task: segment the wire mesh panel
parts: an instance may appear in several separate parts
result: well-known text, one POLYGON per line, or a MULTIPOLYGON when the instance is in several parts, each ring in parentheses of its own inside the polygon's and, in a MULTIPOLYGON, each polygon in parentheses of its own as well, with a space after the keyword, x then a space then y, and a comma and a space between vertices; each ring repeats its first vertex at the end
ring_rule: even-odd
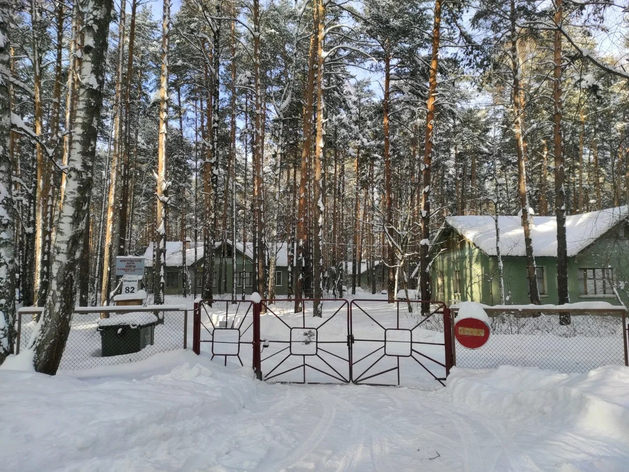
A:
POLYGON ((262 351, 261 365, 264 380, 279 382, 308 383, 346 383, 350 382, 349 357, 349 348, 348 302, 344 300, 320 300, 322 307, 322 317, 314 317, 314 300, 303 300, 297 312, 295 312, 295 302, 288 300, 263 300, 260 324, 262 351))
POLYGON ((467 349, 457 342, 456 347, 456 363, 458 367, 477 369, 495 368, 501 365, 508 365, 524 367, 535 367, 567 373, 585 372, 606 365, 626 365, 624 332, 626 324, 625 314, 608 314, 604 312, 572 312, 569 318, 570 324, 560 324, 560 313, 552 310, 511 313, 488 309, 490 316, 490 335, 486 344, 478 349, 467 349))
POLYGON ((200 329, 198 342, 203 345, 203 349, 211 353, 213 360, 219 360, 225 365, 231 362, 241 366, 252 364, 253 322, 253 303, 248 301, 214 300, 201 300, 195 305, 200 329))
MULTIPOLYGON (((160 305, 151 307, 130 306, 120 307, 93 307, 77 308, 72 317, 69 334, 60 365, 60 370, 75 370, 140 361, 158 353, 187 347, 187 311, 185 307, 160 305), (109 317, 101 319, 102 312, 109 317)), ((43 310, 35 308, 24 308, 18 311, 18 336, 16 340, 16 353, 25 349, 37 324, 36 318, 43 310)))
POLYGON ((351 369, 353 381, 358 384, 383 385, 418 385, 425 386, 434 385, 435 380, 443 384, 446 376, 446 338, 444 334, 444 319, 447 309, 442 303, 398 300, 392 303, 385 300, 354 300, 351 304, 351 325, 353 341, 351 369), (429 310, 427 316, 421 313, 422 305, 429 310))

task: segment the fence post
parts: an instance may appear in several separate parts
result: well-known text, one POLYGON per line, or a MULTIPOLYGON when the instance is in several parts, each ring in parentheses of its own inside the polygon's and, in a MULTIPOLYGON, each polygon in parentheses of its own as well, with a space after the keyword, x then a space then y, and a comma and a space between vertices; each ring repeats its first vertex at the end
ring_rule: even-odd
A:
MULTIPOLYGON (((21 337, 22 333, 21 334, 22 328, 22 316, 18 309, 16 313, 17 319, 17 334, 15 346, 15 353, 17 356, 20 352, 21 337)), ((623 332, 624 334, 624 329, 623 332)))
POLYGON ((200 307, 200 302, 196 300, 194 305, 193 328, 193 350, 197 355, 201 355, 200 354, 201 316, 200 307))
POLYGON ((626 313, 623 313, 622 318, 622 322, 623 328, 622 330, 623 334, 624 350, 624 354, 625 366, 629 366, 628 340, 629 336, 629 327, 627 326, 627 322, 626 313))
POLYGON ((253 304, 253 339, 252 343, 253 353, 253 368, 255 375, 258 380, 262 380, 261 359, 260 327, 261 305, 261 300, 256 300, 253 304))
POLYGON ((444 320, 444 339, 445 355, 446 377, 449 375, 451 369, 454 364, 454 345, 452 325, 451 311, 449 307, 445 306, 443 314, 444 320))

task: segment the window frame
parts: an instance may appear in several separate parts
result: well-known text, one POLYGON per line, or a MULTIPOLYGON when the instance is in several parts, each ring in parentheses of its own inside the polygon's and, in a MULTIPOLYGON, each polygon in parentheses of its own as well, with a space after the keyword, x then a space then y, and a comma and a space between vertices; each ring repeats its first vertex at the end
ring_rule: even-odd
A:
POLYGON ((179 273, 174 271, 166 271, 165 286, 165 288, 178 288, 179 286, 179 273), (174 285, 171 283, 174 278, 175 283, 174 285))
POLYGON ((462 286, 461 271, 459 270, 454 270, 453 277, 453 296, 457 296, 457 294, 460 299, 462 292, 462 286))
POLYGON ((252 287, 252 272, 244 271, 240 271, 237 273, 238 275, 236 278, 236 287, 242 289, 244 284, 244 286, 245 290, 247 287, 252 287))
POLYGON ((283 284, 283 276, 282 271, 278 270, 276 270, 275 273, 275 286, 277 287, 281 287, 283 284), (279 277, 279 283, 278 280, 278 275, 279 277))
POLYGON ((542 297, 548 296, 547 280, 545 267, 541 266, 536 266, 535 269, 536 281, 538 289, 538 294, 542 297), (541 287, 540 284, 540 277, 538 271, 541 271, 541 287))
POLYGON ((614 297, 614 269, 610 267, 605 268, 589 267, 584 267, 582 268, 578 268, 579 290, 579 295, 582 297, 597 297, 601 298, 606 297, 614 297), (588 281, 592 281, 593 294, 590 290, 588 286, 588 281), (598 282, 602 282, 602 291, 599 292, 598 282))

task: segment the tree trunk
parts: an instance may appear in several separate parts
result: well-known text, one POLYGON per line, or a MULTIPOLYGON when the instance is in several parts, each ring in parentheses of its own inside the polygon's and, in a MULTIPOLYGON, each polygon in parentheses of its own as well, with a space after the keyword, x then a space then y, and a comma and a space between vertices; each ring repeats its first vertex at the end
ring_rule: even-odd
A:
POLYGON ((580 119, 579 146, 579 161, 578 178, 579 182, 578 197, 578 213, 583 212, 585 206, 584 203, 584 197, 583 172, 584 162, 583 158, 584 148, 585 120, 585 116, 583 106, 583 104, 580 109, 580 119))
MULTIPOLYGON (((562 127, 563 112, 562 95, 562 35, 559 29, 563 21, 563 7, 562 0, 555 0, 556 11, 554 20, 557 27, 554 33, 554 83, 553 90, 554 112, 554 151, 555 199, 555 211, 557 223, 557 266, 558 304, 570 303, 568 285, 568 261, 566 231, 566 201, 562 127)), ((570 314, 561 314, 560 319, 560 324, 565 325, 570 323, 570 314)))
POLYGON ((295 259, 296 227, 297 218, 296 217, 296 211, 297 207, 296 203, 297 187, 297 180, 296 176, 297 172, 297 156, 293 156, 292 187, 290 202, 291 214, 288 233, 290 236, 288 237, 287 258, 288 263, 287 274, 287 298, 291 299, 295 292, 295 281, 294 277, 295 259))
MULTIPOLYGON (((424 157, 422 177, 423 184, 422 195, 421 237, 420 246, 420 285, 421 299, 426 302, 431 299, 429 256, 430 244, 430 196, 431 168, 433 148, 433 133, 435 114, 439 48, 440 44, 440 28, 442 0, 435 0, 434 19, 432 42, 432 53, 429 76, 429 87, 427 105, 426 127, 424 157)), ((422 314, 428 314, 430 306, 425 302, 422 306, 422 314)))
POLYGON ((15 217, 12 194, 12 179, 13 171, 10 157, 11 113, 11 105, 9 90, 11 63, 9 36, 8 32, 10 15, 13 15, 15 6, 12 0, 0 0, 0 365, 4 362, 5 358, 12 353, 15 336, 14 324, 15 320, 15 256, 14 225, 15 217))
POLYGON ((602 210, 602 194, 600 172, 599 160, 598 149, 598 140, 596 136, 593 140, 592 151, 593 155, 594 175, 597 206, 597 210, 602 210))
POLYGON ((254 256, 255 290, 262 296, 264 292, 263 221, 262 208, 263 197, 262 192, 262 166, 263 152, 262 148, 263 130, 263 117, 260 68, 260 9, 259 0, 253 0, 253 33, 254 83, 254 138, 253 161, 254 191, 254 244, 255 252, 254 256))
MULTIPOLYGON (((91 225, 88 217, 88 220, 84 234, 83 241, 79 262, 78 281, 79 297, 78 306, 88 306, 89 302, 90 276, 89 278, 90 270, 90 239, 91 225)), ((91 203, 91 197, 88 197, 87 207, 89 208, 91 203)))
POLYGON ((129 250, 129 242, 128 238, 129 230, 129 223, 130 199, 133 195, 130 176, 131 171, 131 91, 133 84, 133 71, 136 22, 137 0, 131 0, 132 4, 129 37, 127 64, 126 83, 123 103, 124 109, 124 123, 125 127, 123 151, 123 157, 121 169, 121 188, 122 186, 119 220, 119 241, 118 254, 128 254, 129 250))
MULTIPOLYGON (((232 197, 232 257, 231 261, 232 265, 232 300, 236 301, 237 293, 237 269, 236 246, 237 232, 236 234, 237 222, 236 175, 237 154, 236 153, 236 134, 237 130, 236 115, 237 98, 236 93, 237 70, 236 63, 236 44, 237 40, 236 35, 236 20, 230 21, 230 48, 231 56, 230 63, 231 79, 230 102, 231 113, 230 114, 230 165, 232 188, 231 187, 232 197)), ((238 17, 238 7, 236 1, 233 1, 231 6, 232 10, 232 18, 238 17)))
MULTIPOLYGON (((204 247, 203 258, 203 289, 202 298, 209 300, 213 300, 214 268, 214 234, 213 219, 215 196, 213 192, 212 177, 214 160, 212 154, 212 145, 206 148, 206 154, 203 165, 203 183, 204 205, 203 240, 204 247)), ((206 104, 206 116, 207 126, 204 127, 204 121, 202 116, 201 123, 201 131, 204 138, 204 142, 211 141, 211 130, 206 130, 207 127, 211 127, 212 117, 211 94, 210 98, 206 104)), ((205 64, 205 79, 209 89, 211 89, 209 74, 207 64, 205 64)))
MULTIPOLYGON (((35 262, 34 285, 35 303, 39 306, 43 306, 46 298, 49 282, 49 266, 51 233, 49 213, 51 194, 51 185, 52 165, 48 156, 44 155, 43 145, 38 142, 36 146, 37 181, 36 190, 35 244, 34 264, 35 262)), ((40 8, 35 0, 31 0, 32 36, 32 53, 34 93, 34 132, 42 140, 43 134, 42 72, 42 58, 40 48, 40 34, 43 29, 40 8)))
POLYGON ((548 176, 548 154, 547 141, 544 139, 542 142, 543 145, 542 158, 540 191, 539 208, 539 214, 542 216, 547 216, 548 214, 547 182, 548 176))
POLYGON ((315 144, 313 194, 313 218, 315 225, 313 237, 313 276, 314 293, 313 316, 322 317, 322 306, 320 300, 322 296, 323 255, 322 250, 323 228, 323 215, 324 209, 322 179, 322 161, 324 149, 324 105, 323 92, 324 56, 323 45, 324 41, 325 5, 324 0, 317 0, 315 6, 317 18, 316 24, 318 29, 317 38, 316 110, 317 115, 315 144))
POLYGON ((49 374, 56 374, 70 330, 70 323, 75 304, 76 294, 74 280, 77 273, 77 265, 89 214, 88 204, 96 150, 97 126, 102 96, 101 92, 104 79, 105 57, 112 4, 111 0, 81 0, 79 9, 84 13, 82 58, 80 68, 76 118, 68 157, 65 189, 61 194, 61 208, 56 218, 56 231, 53 246, 52 278, 43 314, 29 343, 29 350, 34 350, 34 366, 37 371, 49 374))
MULTIPOLYGON (((121 2, 118 26, 118 57, 113 108, 114 117, 113 128, 113 152, 110 167, 110 176, 106 210, 107 216, 105 230, 105 239, 103 249, 103 260, 101 282, 101 304, 109 305, 112 290, 115 286, 115 272, 111 271, 115 268, 115 259, 118 254, 118 250, 120 197, 121 156, 122 152, 122 105, 121 101, 122 95, 125 31, 125 2, 121 2)), ((108 317, 107 313, 102 313, 101 317, 108 317)))
POLYGON ((300 175, 297 230, 298 245, 297 250, 297 283, 295 295, 295 303, 294 312, 301 311, 301 301, 304 296, 310 268, 307 262, 309 250, 307 203, 308 198, 307 187, 310 176, 309 172, 312 141, 312 122, 314 95, 315 65, 317 57, 318 36, 317 16, 316 7, 313 13, 314 19, 313 31, 310 40, 307 81, 305 89, 305 103, 303 111, 303 139, 300 175))
POLYGON ((170 28, 170 0, 163 0, 162 34, 161 57, 160 87, 159 92, 160 101, 158 139, 157 181, 156 192, 156 218, 157 226, 154 238, 154 263, 153 267, 154 287, 154 304, 164 304, 166 268, 165 263, 166 254, 168 197, 167 166, 168 102, 168 59, 170 28))
POLYGON ((388 234, 387 241, 387 251, 386 264, 388 271, 387 295, 389 303, 393 303, 396 297, 396 282, 397 274, 393 242, 389 239, 394 238, 393 221, 392 175, 390 149, 389 123, 390 93, 391 57, 389 51, 390 46, 387 39, 385 46, 385 57, 384 62, 385 68, 383 110, 384 152, 385 180, 385 197, 386 205, 385 214, 384 231, 388 234))
POLYGON ((514 116, 514 130, 518 163, 518 183, 521 213, 521 221, 523 226, 527 264, 527 276, 531 303, 536 304, 540 303, 536 277, 536 268, 529 222, 528 203, 526 180, 526 150, 523 133, 524 93, 521 87, 520 79, 521 67, 518 52, 515 1, 511 0, 511 55, 513 75, 513 88, 512 95, 514 116))
POLYGON ((352 287, 351 291, 352 295, 356 295, 357 275, 360 276, 360 253, 359 249, 360 227, 360 201, 359 197, 360 191, 360 169, 359 165, 360 153, 360 145, 358 145, 356 151, 355 163, 354 166, 355 172, 354 205, 354 226, 353 243, 352 266, 352 287))

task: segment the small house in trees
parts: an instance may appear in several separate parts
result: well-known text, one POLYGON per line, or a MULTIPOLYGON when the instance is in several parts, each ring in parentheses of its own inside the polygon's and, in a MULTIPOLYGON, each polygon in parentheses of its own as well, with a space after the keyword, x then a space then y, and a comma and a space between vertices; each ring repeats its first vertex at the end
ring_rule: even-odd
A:
MULTIPOLYGON (((224 246, 220 241, 215 245, 214 254, 214 274, 213 293, 219 295, 232 294, 232 257, 234 253, 234 245, 228 240, 224 246)), ((169 241, 166 246, 165 293, 171 295, 178 295, 183 293, 184 273, 183 267, 184 259, 182 252, 183 245, 181 241, 169 241)), ((253 247, 252 243, 243 244, 237 242, 235 246, 236 264, 236 293, 241 294, 250 294, 254 291, 253 282, 254 278, 253 247)), ((187 292, 201 294, 203 290, 203 268, 204 248, 201 242, 196 243, 187 242, 185 250, 185 261, 188 286, 187 292)), ((276 295, 288 295, 288 256, 285 244, 278 244, 277 260, 275 273, 276 295)), ((145 284, 150 292, 153 288, 152 280, 153 274, 153 246, 149 245, 144 254, 145 264, 145 284)))
MULTIPOLYGON (((502 260, 505 304, 529 304, 527 270, 523 230, 519 216, 498 216, 497 229, 494 216, 449 216, 436 236, 432 248, 433 262, 431 267, 432 285, 432 298, 449 303, 455 301, 474 301, 490 305, 501 304, 498 248, 502 260)), ((625 303, 629 297, 629 206, 625 206, 575 215, 567 216, 566 227, 570 302, 603 301, 617 304, 616 289, 625 303)), ((557 304, 556 228, 556 218, 535 216, 532 220, 531 230, 536 266, 537 281, 542 303, 557 304)))

